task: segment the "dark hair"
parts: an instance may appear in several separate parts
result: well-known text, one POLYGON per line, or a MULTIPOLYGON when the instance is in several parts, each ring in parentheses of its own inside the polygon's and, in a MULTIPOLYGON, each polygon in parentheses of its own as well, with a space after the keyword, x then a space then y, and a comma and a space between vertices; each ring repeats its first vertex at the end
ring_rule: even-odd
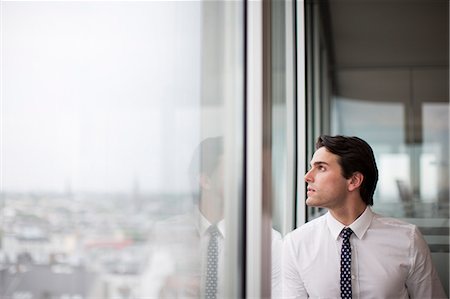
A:
POLYGON ((364 177, 360 190, 360 194, 364 202, 368 205, 373 205, 373 196, 378 179, 378 171, 373 151, 369 144, 363 140, 357 137, 321 135, 316 142, 316 149, 324 147, 329 151, 339 157, 339 163, 342 169, 342 175, 348 179, 356 172, 362 173, 364 177))
POLYGON ((195 150, 193 157, 191 161, 190 170, 193 175, 197 175, 202 174, 211 175, 216 168, 219 162, 219 159, 223 153, 223 137, 211 137, 205 139, 199 144, 195 150))

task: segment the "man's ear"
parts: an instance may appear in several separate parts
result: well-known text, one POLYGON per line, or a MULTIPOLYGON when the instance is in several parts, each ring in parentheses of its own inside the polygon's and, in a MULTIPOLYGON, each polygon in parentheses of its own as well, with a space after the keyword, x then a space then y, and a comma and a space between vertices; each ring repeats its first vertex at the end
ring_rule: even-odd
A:
POLYGON ((211 180, 209 176, 204 174, 200 174, 198 177, 199 184, 201 189, 206 190, 210 189, 211 187, 211 180))
POLYGON ((348 187, 349 191, 353 191, 359 188, 360 188, 364 178, 363 174, 359 172, 355 172, 349 179, 349 182, 348 187))

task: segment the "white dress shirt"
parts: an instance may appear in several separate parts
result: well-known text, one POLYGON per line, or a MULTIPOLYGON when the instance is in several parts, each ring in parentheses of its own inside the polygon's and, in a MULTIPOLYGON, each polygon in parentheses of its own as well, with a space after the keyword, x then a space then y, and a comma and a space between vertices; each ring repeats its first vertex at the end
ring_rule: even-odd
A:
MULTIPOLYGON (((198 211, 197 221, 197 228, 199 233, 200 239, 200 250, 199 254, 202 256, 201 261, 201 298, 205 297, 204 291, 206 288, 206 280, 207 258, 207 250, 210 237, 208 230, 212 224, 204 217, 202 213, 198 211)), ((224 248, 225 228, 225 220, 223 219, 217 223, 217 227, 219 231, 218 244, 218 279, 217 298, 222 298, 223 296, 224 279, 225 263, 224 248)))
MULTIPOLYGON (((354 232, 350 239, 352 251, 352 290, 353 298, 382 298, 391 299, 416 298, 420 299, 435 298, 447 298, 443 289, 432 262, 428 246, 416 226, 396 219, 384 217, 374 213, 368 206, 363 214, 349 226, 354 232)), ((285 298, 340 298, 340 255, 342 240, 340 233, 345 226, 328 213, 307 223, 290 233, 286 235, 283 246, 283 262, 282 266, 283 288, 283 294, 285 298)))
MULTIPOLYGON (((164 291, 162 298, 204 298, 204 294, 206 278, 207 256, 207 249, 210 236, 207 231, 211 224, 201 213, 198 209, 194 209, 193 212, 175 216, 161 222, 155 224, 153 235, 154 250, 151 265, 153 273, 149 276, 153 277, 152 283, 156 284, 155 289, 164 291), (178 283, 166 285, 169 278, 178 283)), ((219 253, 218 274, 218 288, 217 292, 218 299, 223 295, 223 274, 225 262, 224 251, 225 223, 223 219, 217 225, 219 231, 218 246, 219 253)), ((158 291, 154 298, 158 295, 158 291)))

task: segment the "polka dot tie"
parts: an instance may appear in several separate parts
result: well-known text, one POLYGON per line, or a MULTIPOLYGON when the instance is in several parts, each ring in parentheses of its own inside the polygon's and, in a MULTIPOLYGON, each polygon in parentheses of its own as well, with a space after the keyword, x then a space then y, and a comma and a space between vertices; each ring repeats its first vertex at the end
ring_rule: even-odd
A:
POLYGON ((207 254, 206 284, 205 291, 205 299, 217 299, 218 271, 218 242, 219 232, 217 226, 211 225, 208 230, 210 238, 208 243, 207 254))
POLYGON ((340 277, 341 299, 352 299, 352 292, 351 261, 351 254, 350 237, 353 232, 350 228, 344 228, 341 233, 343 240, 341 251, 341 272, 340 277))

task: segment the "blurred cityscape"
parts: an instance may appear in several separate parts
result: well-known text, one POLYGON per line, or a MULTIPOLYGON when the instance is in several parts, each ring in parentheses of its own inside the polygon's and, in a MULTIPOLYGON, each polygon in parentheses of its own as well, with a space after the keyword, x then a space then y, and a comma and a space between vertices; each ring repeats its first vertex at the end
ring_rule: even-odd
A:
POLYGON ((74 299, 97 298, 140 298, 152 296, 152 281, 148 276, 152 272, 151 265, 152 251, 155 245, 151 242, 152 229, 155 223, 168 217, 182 213, 191 204, 187 195, 144 195, 135 190, 129 194, 101 194, 85 193, 73 194, 69 192, 62 194, 50 193, 40 194, 6 193, 0 194, 0 299, 74 299))

